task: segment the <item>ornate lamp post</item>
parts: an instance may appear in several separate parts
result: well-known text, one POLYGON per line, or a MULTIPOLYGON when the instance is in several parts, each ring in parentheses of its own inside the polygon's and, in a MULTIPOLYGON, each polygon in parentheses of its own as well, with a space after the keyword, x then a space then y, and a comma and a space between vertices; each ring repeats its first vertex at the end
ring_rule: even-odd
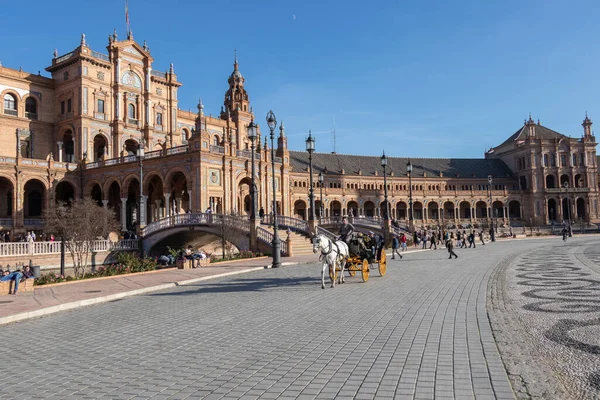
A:
POLYGON ((274 130, 277 123, 276 118, 272 110, 268 112, 266 119, 267 123, 270 130, 271 150, 272 174, 273 203, 272 207, 273 217, 273 238, 272 242, 273 256, 272 268, 276 268, 281 267, 280 252, 280 240, 278 236, 277 206, 276 199, 276 184, 275 169, 274 146, 274 130))
POLYGON ((255 142, 257 138, 257 126, 252 119, 247 129, 247 135, 251 142, 251 178, 250 195, 251 199, 250 222, 250 247, 255 250, 257 247, 257 221, 256 216, 257 194, 255 179, 255 142))
POLYGON ((413 211, 412 187, 412 175, 413 167, 410 161, 410 159, 407 164, 407 171, 409 179, 409 228, 410 232, 414 232, 413 211))
POLYGON ((255 171, 255 143, 257 136, 257 126, 252 119, 247 129, 247 135, 251 142, 251 185, 250 190, 251 204, 250 219, 255 221, 256 217, 256 194, 255 171))
POLYGON ((138 217, 139 240, 140 246, 140 253, 143 258, 144 254, 142 235, 142 229, 146 224, 146 211, 145 198, 143 192, 143 170, 144 148, 144 139, 142 138, 138 145, 138 154, 140 173, 140 180, 139 182, 140 186, 139 190, 140 190, 139 206, 138 217))
POLYGON ((384 178, 384 200, 386 204, 384 214, 384 220, 389 220, 389 213, 390 215, 389 208, 388 200, 387 183, 387 176, 386 169, 388 161, 384 151, 381 157, 381 164, 383 168, 384 178))
POLYGON ((566 199, 567 209, 568 229, 568 233, 569 237, 572 237, 571 217, 571 212, 569 198, 569 186, 568 182, 564 182, 564 185, 563 185, 566 190, 566 199))
POLYGON ((390 209, 388 200, 387 181, 387 174, 386 169, 388 161, 384 151, 381 157, 381 164, 383 168, 384 182, 384 196, 385 208, 383 217, 384 219, 384 236, 385 246, 389 245, 390 239, 390 218, 389 220, 390 209))
POLYGON ((321 221, 323 217, 324 208, 323 197, 323 193, 324 177, 322 172, 320 172, 318 176, 318 178, 320 189, 320 207, 319 222, 321 225, 321 221))
POLYGON ((314 211, 315 204, 314 199, 313 177, 312 158, 312 154, 315 149, 315 140, 312 136, 309 130, 309 135, 306 141, 306 150, 309 155, 309 214, 308 216, 309 224, 312 224, 311 229, 315 230, 314 229, 315 212, 314 211))
POLYGON ((490 198, 490 223, 491 227, 490 234, 490 240, 495 243, 495 233, 493 216, 492 214, 494 210, 493 209, 492 188, 492 180, 493 180, 491 175, 488 175, 488 187, 490 198))

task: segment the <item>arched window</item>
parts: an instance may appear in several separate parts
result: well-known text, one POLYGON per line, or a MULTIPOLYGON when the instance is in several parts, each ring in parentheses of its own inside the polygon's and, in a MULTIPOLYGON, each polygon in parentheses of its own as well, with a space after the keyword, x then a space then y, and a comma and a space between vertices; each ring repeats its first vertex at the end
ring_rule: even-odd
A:
POLYGON ((4 95, 4 114, 12 115, 16 116, 17 114, 17 102, 15 96, 9 93, 8 93, 4 95))
POLYGON ((544 160, 544 166, 547 167, 549 166, 548 158, 548 154, 544 154, 543 158, 544 160))
POLYGON ((28 97, 25 103, 25 107, 26 117, 29 118, 33 119, 37 119, 37 103, 35 99, 31 97, 28 97))
POLYGON ((182 132, 182 139, 183 141, 187 141, 189 138, 189 134, 187 129, 183 129, 182 132))
POLYGON ((220 144, 220 139, 218 135, 215 135, 213 138, 213 145, 215 146, 219 146, 220 144))
POLYGON ((131 119, 136 119, 136 109, 135 105, 130 103, 128 106, 128 117, 131 119))

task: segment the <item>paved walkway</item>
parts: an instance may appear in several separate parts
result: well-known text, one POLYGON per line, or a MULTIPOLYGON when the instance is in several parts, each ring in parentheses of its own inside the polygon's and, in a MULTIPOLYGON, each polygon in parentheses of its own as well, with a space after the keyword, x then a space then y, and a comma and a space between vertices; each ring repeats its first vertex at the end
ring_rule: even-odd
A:
MULTIPOLYGON (((385 278, 374 270, 365 284, 358 275, 333 289, 320 290, 320 270, 315 255, 285 259, 296 266, 265 270, 268 259, 250 260, 194 270, 169 270, 37 289, 34 295, 0 297, 14 302, 0 304, 0 318, 23 319, 45 310, 103 302, 109 303, 2 326, 0 330, 6 348, 20 348, 11 354, 9 363, 0 363, 0 386, 8 398, 205 399, 434 399, 457 399, 572 398, 595 394, 599 374, 595 370, 595 331, 566 337, 557 318, 549 332, 545 309, 515 285, 541 287, 521 270, 528 267, 543 280, 541 288, 550 288, 558 281, 574 291, 559 294, 570 298, 551 303, 553 311, 573 311, 569 304, 583 294, 594 295, 595 281, 584 294, 580 286, 564 283, 566 271, 582 262, 594 270, 600 256, 594 245, 597 238, 574 239, 586 246, 582 257, 575 246, 554 270, 556 278, 548 277, 547 265, 565 253, 559 239, 501 241, 472 249, 456 249, 459 259, 448 260, 446 251, 415 250, 404 253, 403 260, 390 261, 385 278), (15 371, 28 378, 24 381, 12 379, 15 371), (126 301, 110 301, 140 293, 126 301), (556 375, 563 381, 551 384, 556 375)), ((594 299, 576 305, 583 317, 598 310, 594 299)), ((583 327, 600 325, 595 319, 581 321, 583 327)), ((577 275, 580 285, 590 281, 585 275, 577 275)))
MULTIPOLYGON (((250 272, 270 267, 271 258, 263 257, 254 259, 237 260, 229 262, 217 263, 210 267, 182 270, 172 268, 148 272, 70 282, 48 285, 36 286, 33 292, 20 292, 15 296, 10 295, 0 296, 0 325, 50 314, 60 311, 116 300, 122 298, 151 292, 220 277, 250 272)), ((317 255, 282 258, 283 265, 313 262, 317 259, 317 255)))

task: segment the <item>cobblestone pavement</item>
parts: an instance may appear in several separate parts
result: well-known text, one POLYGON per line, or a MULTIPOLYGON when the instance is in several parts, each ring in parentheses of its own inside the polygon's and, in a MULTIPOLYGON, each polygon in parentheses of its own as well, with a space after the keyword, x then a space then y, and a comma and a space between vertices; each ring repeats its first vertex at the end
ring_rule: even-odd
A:
POLYGON ((565 242, 559 240, 539 241, 537 248, 529 250, 506 259, 495 271, 490 282, 490 317, 499 348, 518 397, 540 399, 591 399, 600 397, 600 297, 600 251, 597 238, 574 238, 565 242))
MULTIPOLYGON (((510 263, 513 256, 539 247, 543 240, 499 242, 465 250, 457 249, 458 260, 448 260, 444 250, 406 254, 403 260, 391 260, 385 278, 372 271, 369 282, 363 283, 359 277, 347 278, 347 284, 324 290, 320 289, 320 267, 315 264, 257 271, 239 276, 223 278, 12 324, 0 327, 5 353, 0 366, 0 398, 108 399, 261 398, 452 399, 511 399, 515 397, 493 336, 486 309, 486 291, 490 277, 510 263)), ((514 295, 518 296, 525 290, 520 287, 514 295)))

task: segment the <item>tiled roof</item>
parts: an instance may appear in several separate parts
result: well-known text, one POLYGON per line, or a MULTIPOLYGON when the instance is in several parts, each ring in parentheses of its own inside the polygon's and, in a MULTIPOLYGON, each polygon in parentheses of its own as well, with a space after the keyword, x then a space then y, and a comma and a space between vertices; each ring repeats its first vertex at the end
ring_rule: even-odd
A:
MULTIPOLYGON (((444 177, 462 177, 487 178, 488 174, 498 178, 513 177, 513 173, 507 165, 500 159, 458 159, 410 158, 413 168, 413 177, 423 177, 425 172, 427 177, 440 177, 440 171, 444 177)), ((359 175, 359 171, 365 176, 374 176, 376 170, 379 176, 383 175, 380 156, 366 156, 320 153, 312 153, 314 174, 327 170, 326 174, 340 175, 343 169, 345 175, 359 175)), ((308 172, 308 152, 290 151, 290 163, 293 172, 308 172)), ((396 176, 407 176, 406 166, 409 158, 402 158, 388 157, 387 173, 396 176)))
MULTIPOLYGON (((541 125, 537 125, 533 124, 536 138, 545 140, 566 138, 568 137, 541 125)), ((525 140, 529 134, 526 126, 522 126, 519 130, 512 135, 500 145, 496 147, 500 147, 518 140, 525 140)))

